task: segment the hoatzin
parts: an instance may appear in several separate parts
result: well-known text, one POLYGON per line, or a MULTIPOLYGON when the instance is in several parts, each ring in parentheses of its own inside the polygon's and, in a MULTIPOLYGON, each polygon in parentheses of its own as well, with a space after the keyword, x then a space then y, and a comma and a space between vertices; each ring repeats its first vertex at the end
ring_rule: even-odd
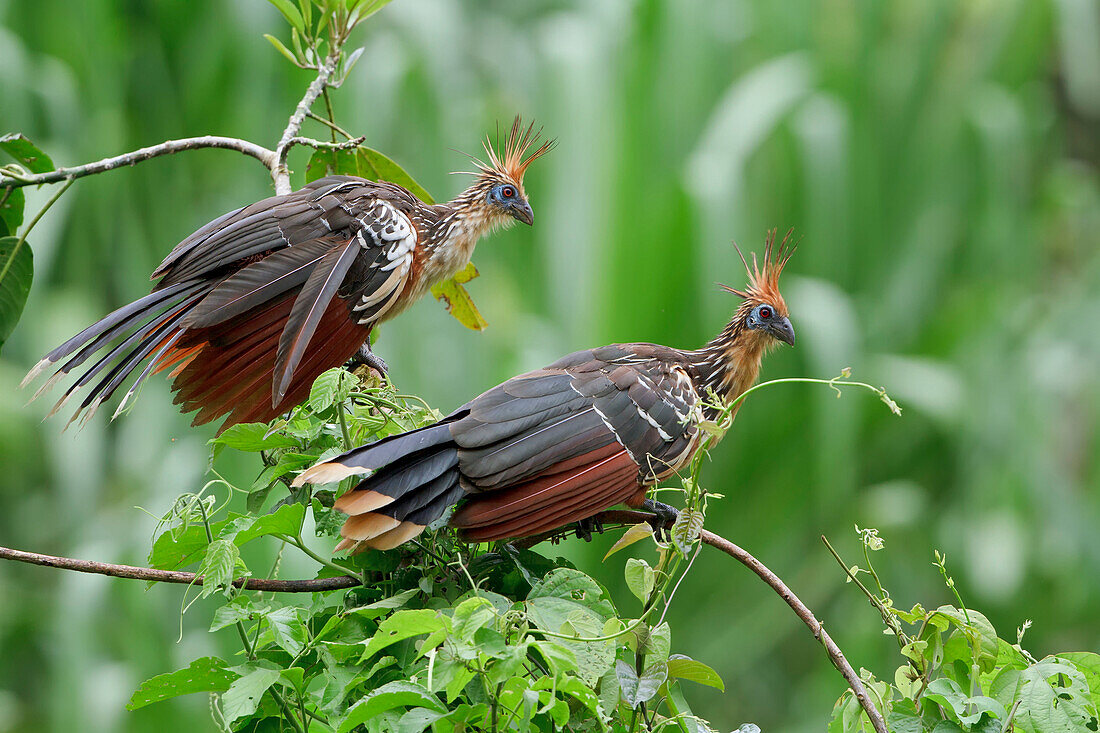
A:
POLYGON ((414 537, 458 503, 450 522, 468 542, 525 537, 584 520, 619 503, 654 510, 666 524, 676 513, 671 508, 646 499, 647 489, 686 466, 703 435, 697 425, 699 416, 716 417, 714 396, 729 403, 756 381, 764 352, 780 342, 793 345, 795 336, 777 280, 790 255, 785 242, 774 248, 774 232, 768 239, 762 265, 745 263, 751 281, 745 290, 726 289, 744 299, 723 331, 700 350, 683 350, 647 343, 615 344, 573 353, 546 367, 513 378, 475 398, 434 425, 379 440, 307 469, 294 483, 332 483, 357 474, 368 476, 336 500, 335 506, 348 515, 337 550, 391 549, 414 537))
POLYGON ((158 281, 151 294, 118 309, 49 353, 26 375, 24 386, 45 370, 65 360, 39 393, 101 351, 107 352, 84 371, 53 408, 54 414, 80 389, 93 384, 72 419, 93 414, 144 361, 146 365, 127 392, 120 409, 149 374, 167 370, 183 412, 197 411, 195 426, 228 415, 221 429, 240 422, 267 422, 304 400, 317 375, 346 361, 364 346, 374 325, 397 315, 438 283, 467 266, 479 237, 516 220, 532 225, 533 213, 522 184, 527 167, 552 147, 550 140, 540 145, 531 125, 524 129, 516 117, 502 153, 486 141, 487 162, 477 161, 476 181, 449 203, 428 206, 400 185, 348 176, 325 176, 290 194, 268 198, 218 217, 178 244, 151 276, 158 281))

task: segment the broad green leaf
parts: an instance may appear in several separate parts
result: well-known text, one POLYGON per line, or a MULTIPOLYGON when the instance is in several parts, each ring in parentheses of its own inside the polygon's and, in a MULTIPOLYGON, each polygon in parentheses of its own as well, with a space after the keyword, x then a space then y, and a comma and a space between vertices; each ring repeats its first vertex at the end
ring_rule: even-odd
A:
POLYGON ((627 529, 617 542, 608 550, 603 559, 605 561, 613 554, 626 547, 647 537, 651 537, 653 532, 651 525, 645 522, 634 525, 627 529))
POLYGON ((493 605, 489 600, 478 597, 474 597, 464 601, 455 608, 452 620, 452 632, 454 636, 467 641, 472 640, 476 632, 493 622, 496 618, 496 611, 493 605))
POLYGON ((618 660, 616 664, 616 672, 623 699, 633 708, 653 698, 668 676, 667 664, 662 662, 649 667, 639 676, 631 664, 623 660, 618 660))
POLYGON ((354 375, 341 367, 337 367, 324 372, 314 381, 308 400, 309 407, 315 412, 321 412, 336 404, 344 402, 357 385, 358 381, 354 375))
POLYGON ((473 263, 468 263, 466 267, 452 278, 438 283, 431 288, 431 293, 435 298, 443 303, 447 311, 457 320, 469 329, 480 331, 486 329, 488 324, 475 305, 472 298, 462 284, 479 275, 473 263))
POLYGON ((268 624, 268 629, 275 644, 293 656, 299 654, 305 646, 306 640, 306 631, 299 617, 297 608, 283 605, 263 614, 268 624))
POLYGON ((1086 680, 1094 706, 1100 711, 1100 655, 1092 652, 1066 652, 1055 656, 1060 661, 1065 661, 1070 663, 1079 670, 1086 680))
POLYGON ((240 423, 231 426, 209 442, 213 445, 221 445, 238 450, 249 452, 256 452, 280 448, 297 447, 299 442, 288 436, 272 432, 268 425, 261 423, 240 423))
POLYGON ((966 726, 971 726, 979 722, 985 713, 999 720, 1007 719, 1007 711, 1003 705, 994 699, 983 696, 969 697, 956 681, 948 678, 939 678, 932 681, 926 689, 922 699, 933 701, 940 705, 941 709, 960 724, 966 726))
POLYGON ((674 656, 668 659, 668 677, 682 679, 713 687, 724 691, 724 682, 715 670, 704 663, 683 656, 674 656))
POLYGON ((402 167, 379 151, 364 147, 359 147, 352 150, 317 150, 312 156, 307 166, 306 179, 308 183, 328 175, 352 175, 375 181, 385 181, 399 185, 407 189, 425 203, 432 204, 435 200, 402 167))
POLYGON ((228 603, 218 608, 215 612, 209 631, 213 632, 238 622, 249 620, 254 611, 247 596, 239 596, 228 603))
POLYGON ((0 137, 0 148, 10 155, 22 166, 33 173, 46 173, 54 170, 55 166, 50 157, 43 152, 21 133, 10 133, 0 137))
POLYGON ((25 196, 21 188, 12 189, 9 195, 6 189, 0 188, 0 236, 16 235, 19 227, 23 221, 25 202, 25 196))
MULTIPOLYGON (((148 559, 151 566, 158 569, 173 570, 181 568, 202 559, 208 540, 205 528, 200 524, 193 524, 185 528, 163 532, 154 542, 148 559)), ((211 523, 211 534, 216 537, 231 523, 242 517, 231 512, 226 520, 211 523)))
MULTIPOLYGON (((939 626, 943 623, 944 618, 948 619, 961 629, 972 635, 976 635, 980 645, 979 664, 983 672, 992 670, 997 658, 999 648, 997 634, 993 626, 985 615, 970 608, 964 611, 948 605, 944 605, 936 609, 931 615, 929 619, 932 624, 939 626)), ((941 627, 946 630, 946 626, 941 627)))
POLYGON ((384 615, 387 611, 400 608, 406 605, 410 599, 414 597, 419 591, 418 589, 409 589, 391 597, 351 609, 349 609, 349 613, 357 614, 361 614, 371 618, 384 615))
POLYGON ((1018 710, 1014 720, 1015 730, 1025 733, 1057 733, 1089 730, 1096 726, 1097 710, 1083 673, 1070 664, 1049 656, 1021 672, 1020 682, 1017 692, 1018 710))
POLYGON ((202 564, 196 573, 203 577, 202 597, 207 597, 220 590, 228 592, 235 577, 237 562, 240 558, 239 550, 233 542, 225 539, 215 539, 208 547, 202 564))
POLYGON ((305 32, 305 23, 300 11, 290 0, 269 0, 270 3, 278 9, 291 26, 301 32, 305 32))
POLYGON ((216 657, 203 657, 193 661, 188 667, 174 672, 158 675, 144 682, 133 694, 126 708, 132 711, 153 703, 178 696, 199 692, 223 692, 229 689, 233 681, 238 675, 226 669, 226 662, 216 657))
POLYGON ((395 681, 381 686, 370 693, 351 707, 337 729, 338 733, 346 733, 386 712, 395 708, 411 708, 420 707, 440 712, 446 712, 446 709, 432 693, 421 685, 406 681, 395 681))
POLYGON ((0 241, 0 350, 14 329, 22 313, 28 297, 33 277, 34 266, 32 253, 29 244, 25 241, 17 248, 18 239, 14 237, 2 237, 0 241))
POLYGON ((615 609, 607 598, 605 592, 590 576, 571 568, 556 568, 544 576, 532 589, 528 595, 528 600, 543 597, 552 597, 570 600, 593 611, 605 621, 615 616, 615 609))
POLYGON ((421 733, 431 724, 447 716, 446 712, 419 707, 408 710, 399 720, 395 733, 421 733))
POLYGON ((255 712, 264 694, 281 676, 280 670, 261 667, 246 674, 234 681, 222 697, 222 710, 227 723, 231 723, 239 718, 251 715, 255 712))
POLYGON ((300 531, 305 513, 305 505, 295 503, 282 505, 272 513, 255 518, 249 526, 237 532, 233 540, 236 545, 240 546, 252 540, 265 535, 280 534, 295 537, 300 531))
POLYGON ((408 174, 401 166, 384 154, 376 150, 365 147, 359 147, 357 151, 359 156, 360 175, 371 180, 391 182, 404 187, 426 204, 433 204, 434 200, 427 191, 408 174))
POLYGON ((921 719, 912 700, 908 699, 894 702, 886 716, 888 729, 893 733, 924 733, 925 729, 921 719))
POLYGON ((644 604, 653 590, 655 583, 655 572, 644 559, 631 558, 627 560, 624 572, 626 583, 630 591, 644 604))
POLYGON ((375 634, 368 642, 361 658, 363 662, 378 651, 402 640, 425 634, 429 634, 445 629, 447 624, 445 618, 437 611, 428 609, 398 611, 383 621, 375 634))

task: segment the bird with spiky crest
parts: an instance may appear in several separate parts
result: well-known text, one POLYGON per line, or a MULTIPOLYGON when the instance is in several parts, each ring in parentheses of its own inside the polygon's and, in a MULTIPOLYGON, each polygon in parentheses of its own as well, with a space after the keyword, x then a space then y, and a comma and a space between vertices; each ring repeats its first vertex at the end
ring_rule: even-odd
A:
POLYGON ((306 399, 315 377, 365 349, 372 327, 399 314, 439 282, 455 275, 468 264, 477 241, 489 232, 517 221, 533 225, 534 215, 522 185, 529 164, 551 150, 552 141, 539 143, 539 133, 516 118, 501 152, 486 139, 487 162, 478 161, 474 183, 450 202, 429 206, 400 185, 350 176, 323 177, 292 193, 272 197, 225 214, 181 241, 151 275, 159 280, 150 294, 113 312, 46 355, 24 378, 24 387, 45 370, 57 370, 36 396, 68 373, 80 374, 54 407, 51 415, 82 390, 85 396, 72 418, 89 417, 137 372, 116 414, 150 374, 167 371, 178 403, 184 412, 198 411, 193 424, 202 424, 226 415, 221 429, 240 422, 267 422, 306 399))
POLYGON ((647 343, 614 344, 573 353, 546 367, 513 378, 476 397, 434 425, 379 440, 313 466, 297 477, 295 484, 336 482, 352 476, 364 476, 355 487, 337 498, 335 507, 348 514, 337 550, 391 549, 411 539, 457 504, 449 523, 471 542, 530 536, 585 520, 619 503, 654 510, 667 523, 676 515, 669 507, 646 499, 647 489, 687 466, 703 435, 697 416, 717 412, 715 400, 729 405, 757 380, 764 352, 780 342, 793 345, 796 337, 777 281, 790 256, 786 238, 777 248, 773 231, 767 240, 762 264, 745 262, 750 284, 743 290, 725 288, 743 299, 726 328, 700 350, 683 350, 647 343))

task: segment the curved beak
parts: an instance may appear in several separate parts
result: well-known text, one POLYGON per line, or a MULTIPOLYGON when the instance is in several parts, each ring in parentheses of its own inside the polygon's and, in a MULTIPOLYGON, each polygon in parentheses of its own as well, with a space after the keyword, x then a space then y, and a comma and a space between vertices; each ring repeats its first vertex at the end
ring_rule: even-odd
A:
POLYGON ((777 339, 789 345, 795 345, 795 335, 793 327, 788 318, 785 317, 774 321, 768 325, 767 330, 777 339))
POLYGON ((528 225, 533 225, 534 217, 533 211, 530 205, 526 200, 511 206, 511 215, 516 219, 528 225))

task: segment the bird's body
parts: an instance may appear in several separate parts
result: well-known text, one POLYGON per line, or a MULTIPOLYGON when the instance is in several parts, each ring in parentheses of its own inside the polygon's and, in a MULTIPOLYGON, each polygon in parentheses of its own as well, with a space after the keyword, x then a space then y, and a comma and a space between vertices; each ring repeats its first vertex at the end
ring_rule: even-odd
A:
POLYGON ((698 424, 701 417, 713 418, 714 400, 730 402, 756 381, 764 351, 778 340, 793 344, 794 336, 776 281, 785 261, 781 248, 772 261, 770 240, 763 270, 752 269, 753 281, 743 303, 725 330, 700 350, 683 350, 647 343, 615 344, 573 353, 546 367, 513 378, 475 398, 433 426, 384 439, 307 470, 297 482, 328 483, 354 475, 371 474, 337 500, 336 507, 350 515, 341 531, 344 538, 338 549, 392 548, 415 536, 454 504, 461 503, 450 520, 470 542, 529 536, 582 520, 616 504, 641 505, 649 488, 686 466, 703 436, 698 424))
POLYGON ((346 361, 366 342, 374 326, 399 314, 437 283, 453 276, 468 264, 477 241, 489 231, 517 219, 530 224, 534 220, 521 185, 526 165, 549 148, 544 144, 524 160, 523 155, 535 139, 516 120, 503 157, 488 148, 491 164, 480 164, 476 182, 448 204, 427 205, 401 186, 349 176, 324 177, 291 194, 268 198, 217 218, 178 244, 151 276, 159 281, 149 296, 124 306, 48 354, 28 375, 24 383, 64 359, 53 380, 71 372, 100 351, 107 352, 83 372, 60 400, 55 411, 83 387, 88 391, 76 414, 91 415, 142 363, 146 365, 127 392, 127 399, 149 374, 167 370, 183 412, 197 411, 195 425, 227 416, 222 428, 240 422, 266 422, 304 400, 317 375, 346 361))

